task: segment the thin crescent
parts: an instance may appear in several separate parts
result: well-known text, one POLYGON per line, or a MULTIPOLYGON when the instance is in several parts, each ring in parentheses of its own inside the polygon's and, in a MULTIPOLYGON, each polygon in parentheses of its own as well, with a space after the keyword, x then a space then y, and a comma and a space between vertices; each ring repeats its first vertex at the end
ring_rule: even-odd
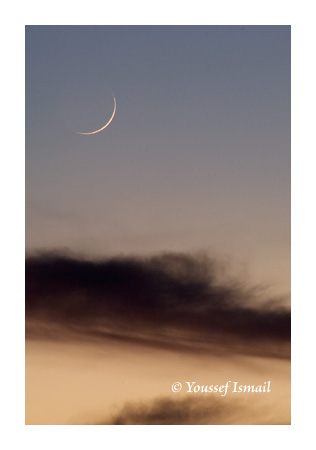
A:
POLYGON ((114 94, 111 95, 113 95, 114 103, 114 109, 111 117, 107 123, 101 128, 95 131, 91 132, 84 133, 82 132, 76 132, 77 134, 84 135, 92 135, 100 132, 106 128, 112 121, 115 115, 116 111, 116 100, 114 94))

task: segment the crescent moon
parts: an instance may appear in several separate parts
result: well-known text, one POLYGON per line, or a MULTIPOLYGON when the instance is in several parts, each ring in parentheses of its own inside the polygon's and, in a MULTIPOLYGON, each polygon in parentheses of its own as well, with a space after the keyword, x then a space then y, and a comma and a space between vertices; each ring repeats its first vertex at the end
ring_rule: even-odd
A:
POLYGON ((109 126, 109 125, 112 121, 115 115, 116 111, 116 100, 114 94, 111 95, 113 95, 114 103, 114 109, 111 117, 107 123, 101 128, 95 131, 89 132, 83 133, 85 132, 76 132, 77 134, 84 135, 92 135, 100 132, 105 129, 105 128, 109 126))

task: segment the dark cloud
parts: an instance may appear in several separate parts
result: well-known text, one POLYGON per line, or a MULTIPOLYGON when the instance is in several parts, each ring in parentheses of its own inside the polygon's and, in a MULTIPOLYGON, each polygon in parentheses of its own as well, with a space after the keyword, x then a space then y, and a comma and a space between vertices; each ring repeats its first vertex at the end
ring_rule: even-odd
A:
POLYGON ((140 402, 128 403, 121 408, 121 410, 109 418, 99 422, 98 425, 212 425, 255 424, 259 425, 264 424, 290 424, 288 418, 284 416, 284 411, 279 412, 276 408, 267 419, 266 408, 261 407, 257 399, 250 403, 237 400, 206 398, 196 396, 183 399, 173 399, 166 397, 155 399, 146 403, 140 402))
POLYGON ((107 422, 99 424, 126 425, 173 425, 222 423, 223 420, 229 412, 231 405, 212 401, 199 398, 189 398, 178 400, 172 400, 169 398, 159 398, 147 403, 130 403, 125 406, 107 422))
MULTIPOLYGON (((90 261, 63 255, 45 254, 38 256, 28 257, 26 261, 26 310, 27 324, 38 322, 50 323, 82 333, 132 339, 154 343, 178 345, 192 345, 201 348, 220 342, 224 346, 247 351, 254 345, 264 352, 288 355, 290 336, 290 312, 271 299, 265 303, 259 302, 256 291, 236 282, 228 282, 219 281, 217 264, 207 257, 181 254, 164 254, 147 258, 118 257, 100 261, 90 261)), ((32 325, 26 329, 36 332, 36 327, 32 325)))

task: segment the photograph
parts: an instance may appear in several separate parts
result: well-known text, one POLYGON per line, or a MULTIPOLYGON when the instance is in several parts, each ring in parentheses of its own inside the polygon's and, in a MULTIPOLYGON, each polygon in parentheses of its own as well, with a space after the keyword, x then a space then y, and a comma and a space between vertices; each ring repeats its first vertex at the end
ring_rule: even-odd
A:
POLYGON ((25 25, 25 425, 291 425, 291 25, 25 25))

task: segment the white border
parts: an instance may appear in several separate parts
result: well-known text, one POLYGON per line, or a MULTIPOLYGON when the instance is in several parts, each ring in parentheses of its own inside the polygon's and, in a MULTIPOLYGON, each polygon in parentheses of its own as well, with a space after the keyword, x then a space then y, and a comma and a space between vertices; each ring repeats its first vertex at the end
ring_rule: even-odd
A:
POLYGON ((301 446, 302 441, 313 443, 315 391, 313 377, 314 352, 311 346, 314 328, 315 306, 315 294, 313 290, 315 242, 314 234, 316 229, 314 207, 315 177, 313 128, 315 117, 315 67, 314 58, 315 28, 312 2, 302 1, 294 9, 288 1, 269 1, 260 3, 251 1, 196 2, 187 4, 181 2, 161 1, 156 3, 117 1, 113 3, 91 1, 87 3, 56 1, 51 4, 35 1, 14 3, 1 12, 5 25, 1 28, 2 56, 1 85, 5 93, 5 106, 2 102, 2 175, 1 179, 2 209, 1 233, 4 246, 1 261, 2 287, 2 325, 1 329, 2 365, 1 423, 3 427, 2 439, 7 441, 5 448, 55 449, 108 447, 113 448, 129 447, 144 448, 199 447, 203 444, 208 447, 231 448, 239 444, 244 448, 271 448, 301 446), (24 194, 24 101, 24 52, 24 28, 25 24, 207 24, 292 25, 292 143, 293 147, 292 166, 293 187, 292 210, 293 249, 292 277, 294 338, 293 349, 293 405, 292 426, 182 426, 108 427, 88 426, 24 426, 24 419, 24 194))

